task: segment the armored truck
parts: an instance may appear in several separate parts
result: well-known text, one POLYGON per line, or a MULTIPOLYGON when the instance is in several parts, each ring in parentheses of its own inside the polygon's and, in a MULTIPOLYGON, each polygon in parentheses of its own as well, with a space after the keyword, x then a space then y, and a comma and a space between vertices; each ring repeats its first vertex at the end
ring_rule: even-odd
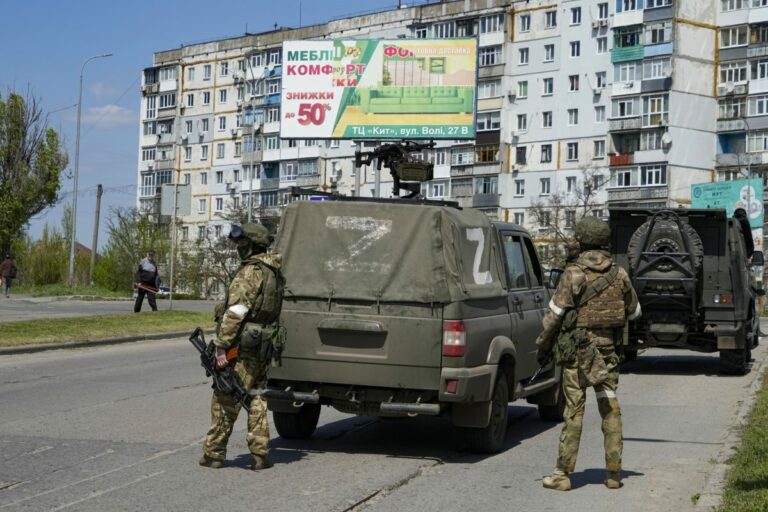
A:
POLYGON ((726 216, 725 209, 682 209, 668 210, 612 209, 610 213, 611 249, 614 260, 626 269, 638 294, 642 310, 642 318, 630 324, 625 354, 629 360, 636 357, 638 349, 645 347, 684 348, 702 352, 719 352, 721 372, 731 374, 743 374, 747 371, 752 347, 756 343, 759 330, 758 318, 744 238, 737 220, 726 216))
POLYGON ((531 238, 520 226, 492 222, 480 211, 426 201, 382 200, 299 201, 286 207, 276 245, 284 260, 283 268, 287 283, 281 321, 287 332, 280 365, 271 369, 266 389, 259 391, 267 400, 278 433, 285 438, 307 438, 315 431, 322 404, 350 414, 392 417, 423 415, 447 415, 466 435, 461 445, 477 452, 496 452, 502 448, 507 428, 507 403, 521 397, 536 405, 543 420, 561 420, 565 401, 559 390, 559 372, 553 367, 538 371, 535 342, 551 294, 531 238))

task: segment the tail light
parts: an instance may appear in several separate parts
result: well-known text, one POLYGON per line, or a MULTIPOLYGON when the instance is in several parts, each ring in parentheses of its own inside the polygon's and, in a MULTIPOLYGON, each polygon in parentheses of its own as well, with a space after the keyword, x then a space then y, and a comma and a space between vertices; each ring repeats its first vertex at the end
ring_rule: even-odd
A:
POLYGON ((728 294, 715 294, 713 298, 713 302, 716 304, 731 304, 732 302, 731 296, 728 294))
POLYGON ((464 322, 460 321, 444 321, 443 343, 442 348, 442 355, 448 357, 463 357, 465 352, 466 335, 464 322))

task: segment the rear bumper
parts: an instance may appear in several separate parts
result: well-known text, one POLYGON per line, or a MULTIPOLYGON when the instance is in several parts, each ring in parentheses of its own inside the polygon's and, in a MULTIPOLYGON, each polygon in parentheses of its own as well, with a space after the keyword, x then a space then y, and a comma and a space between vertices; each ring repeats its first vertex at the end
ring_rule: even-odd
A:
POLYGON ((498 365, 491 365, 487 364, 471 368, 443 368, 441 374, 440 389, 439 400, 443 402, 482 402, 491 400, 493 387, 498 369, 498 365), (447 392, 447 383, 452 380, 457 380, 456 393, 451 393, 447 392))

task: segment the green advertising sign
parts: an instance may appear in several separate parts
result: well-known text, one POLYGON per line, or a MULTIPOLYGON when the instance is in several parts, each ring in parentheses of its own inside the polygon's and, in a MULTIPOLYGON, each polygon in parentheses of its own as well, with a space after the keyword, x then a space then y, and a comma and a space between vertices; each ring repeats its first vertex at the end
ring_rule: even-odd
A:
POLYGON ((692 184, 691 189, 692 208, 724 208, 728 216, 732 216, 736 208, 742 208, 747 212, 755 244, 755 249, 762 251, 764 216, 762 179, 738 180, 710 183, 692 184))

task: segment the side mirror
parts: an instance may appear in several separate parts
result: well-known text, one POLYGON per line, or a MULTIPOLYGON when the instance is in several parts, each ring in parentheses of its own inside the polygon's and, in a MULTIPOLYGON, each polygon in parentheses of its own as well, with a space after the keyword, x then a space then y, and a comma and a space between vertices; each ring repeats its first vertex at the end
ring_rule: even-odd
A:
POLYGON ((560 278, 564 272, 564 269, 554 268, 550 272, 549 281, 548 286, 553 289, 557 288, 560 278))

